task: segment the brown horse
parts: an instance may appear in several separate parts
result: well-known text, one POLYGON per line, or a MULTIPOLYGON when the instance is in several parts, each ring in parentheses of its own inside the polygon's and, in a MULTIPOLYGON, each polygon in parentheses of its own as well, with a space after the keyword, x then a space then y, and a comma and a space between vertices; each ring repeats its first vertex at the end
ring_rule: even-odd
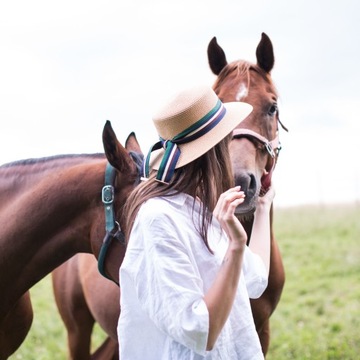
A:
MULTIPOLYGON (((272 43, 267 35, 263 33, 256 50, 257 65, 242 60, 228 63, 224 51, 218 44, 216 38, 212 39, 208 47, 208 56, 210 68, 217 77, 213 88, 223 102, 242 101, 253 104, 253 112, 233 131, 233 140, 230 147, 236 184, 239 184, 246 194, 246 202, 240 207, 238 216, 245 228, 251 242, 251 230, 253 222, 253 214, 258 196, 269 187, 280 149, 279 134, 279 124, 286 130, 280 121, 277 101, 278 95, 270 74, 275 62, 272 43)), ((268 352, 270 337, 269 319, 280 299, 285 280, 285 275, 280 252, 273 230, 273 206, 271 212, 271 247, 270 270, 267 289, 259 299, 251 300, 254 319, 264 354, 268 352)))
MULTIPOLYGON (((278 137, 279 114, 277 106, 277 93, 270 76, 274 63, 273 45, 267 35, 263 34, 256 51, 257 64, 252 64, 246 61, 236 61, 228 64, 224 52, 217 43, 216 38, 212 39, 208 47, 208 56, 210 68, 218 77, 213 88, 224 102, 243 100, 253 105, 254 112, 238 126, 234 133, 234 138, 230 147, 236 183, 241 185, 246 193, 246 203, 241 206, 238 216, 244 225, 251 241, 251 231, 257 196, 269 186, 280 148, 278 137)), ((112 339, 116 341, 116 328, 119 315, 119 289, 112 283, 100 276, 96 270, 96 260, 84 254, 78 254, 69 262, 63 264, 53 272, 53 283, 59 309, 68 330, 69 341, 73 347, 69 352, 74 352, 76 347, 81 348, 89 341, 93 322, 97 321, 112 339), (75 302, 84 305, 82 309, 88 316, 90 326, 77 320, 73 310, 75 302), (80 330, 86 339, 74 335, 74 329, 80 330), (69 288, 68 292, 58 290, 65 287, 69 288), (70 272, 69 267, 77 269, 70 272), (106 298, 111 299, 106 304, 106 298)), ((261 342, 264 354, 268 352, 269 342, 269 318, 279 302, 285 279, 281 257, 274 234, 272 226, 272 209, 271 212, 271 259, 269 281, 268 287, 262 296, 256 300, 252 300, 253 315, 261 342)), ((117 355, 117 350, 114 350, 114 359, 117 355)))
MULTIPOLYGON (((134 159, 134 152, 141 152, 134 134, 130 135, 126 142, 126 149, 119 143, 110 123, 106 122, 103 132, 103 141, 106 157, 102 154, 63 156, 14 162, 0 167, 0 287, 1 291, 0 302, 0 360, 7 359, 22 343, 31 325, 32 319, 32 308, 28 290, 47 274, 78 252, 92 253, 98 257, 105 231, 105 212, 101 197, 104 183, 106 165, 110 163, 114 170, 114 187, 116 196, 113 207, 116 211, 116 219, 120 220, 119 226, 125 226, 122 222, 122 206, 128 194, 139 179, 139 171, 134 159)), ((108 252, 105 270, 112 278, 118 279, 118 271, 125 248, 120 242, 115 241, 108 252)))

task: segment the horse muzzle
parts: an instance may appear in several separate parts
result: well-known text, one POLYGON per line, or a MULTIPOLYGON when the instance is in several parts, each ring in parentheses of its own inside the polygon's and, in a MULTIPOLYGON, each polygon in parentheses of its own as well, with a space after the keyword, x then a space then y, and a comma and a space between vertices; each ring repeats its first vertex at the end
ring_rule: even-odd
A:
POLYGON ((241 205, 236 208, 235 213, 236 217, 241 217, 255 213, 257 200, 261 188, 261 184, 260 179, 257 179, 255 175, 252 173, 245 172, 247 173, 239 173, 235 175, 235 184, 241 187, 241 189, 245 194, 245 200, 241 205))

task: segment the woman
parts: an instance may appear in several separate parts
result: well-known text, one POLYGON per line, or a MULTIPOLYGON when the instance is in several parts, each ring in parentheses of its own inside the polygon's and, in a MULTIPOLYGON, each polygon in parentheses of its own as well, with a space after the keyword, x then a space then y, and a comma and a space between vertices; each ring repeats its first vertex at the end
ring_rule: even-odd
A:
POLYGON ((272 189, 261 200, 260 212, 255 214, 254 228, 251 242, 261 249, 261 257, 255 254, 246 246, 247 234, 234 214, 235 208, 243 203, 245 195, 238 186, 234 186, 228 146, 232 131, 252 110, 251 105, 239 102, 222 104, 211 88, 199 87, 181 92, 165 105, 153 119, 160 141, 153 146, 144 163, 144 174, 148 178, 133 191, 126 204, 129 228, 126 235, 128 241, 126 254, 120 270, 121 310, 118 327, 121 360, 218 359, 264 359, 252 316, 249 297, 259 297, 267 285, 267 267, 269 256, 269 210, 273 195, 272 189))

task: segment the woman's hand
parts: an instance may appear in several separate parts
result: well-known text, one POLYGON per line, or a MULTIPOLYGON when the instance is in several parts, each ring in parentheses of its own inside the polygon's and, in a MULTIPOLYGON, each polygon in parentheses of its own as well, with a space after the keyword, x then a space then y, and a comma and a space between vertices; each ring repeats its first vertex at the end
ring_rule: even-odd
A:
POLYGON ((204 297, 205 302, 209 312, 209 333, 208 337, 207 350, 212 349, 225 323, 228 318, 233 305, 239 282, 243 260, 243 256, 246 247, 247 235, 243 227, 234 214, 236 207, 244 202, 245 195, 243 191, 240 191, 240 186, 236 186, 221 194, 213 212, 214 217, 217 219, 229 238, 229 244, 218 273, 212 285, 204 297))
POLYGON ((220 196, 213 212, 213 214, 219 222, 221 226, 229 237, 230 245, 237 247, 238 246, 243 247, 246 243, 247 239, 247 235, 243 227, 239 221, 234 214, 236 207, 243 203, 245 198, 244 192, 240 190, 240 185, 235 187, 231 188, 222 194, 220 196))

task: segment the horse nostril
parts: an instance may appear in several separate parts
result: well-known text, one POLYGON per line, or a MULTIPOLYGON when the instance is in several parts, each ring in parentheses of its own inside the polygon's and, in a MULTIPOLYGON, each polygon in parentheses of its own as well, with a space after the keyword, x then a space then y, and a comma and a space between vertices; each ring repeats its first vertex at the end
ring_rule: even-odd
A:
POLYGON ((241 186, 241 190, 244 191, 247 197, 251 197, 255 195, 257 187, 255 175, 251 173, 243 173, 241 174, 237 174, 235 178, 235 184, 241 186))
POLYGON ((253 192, 254 194, 256 191, 256 186, 257 188, 255 176, 253 174, 249 174, 250 180, 249 191, 253 192))

